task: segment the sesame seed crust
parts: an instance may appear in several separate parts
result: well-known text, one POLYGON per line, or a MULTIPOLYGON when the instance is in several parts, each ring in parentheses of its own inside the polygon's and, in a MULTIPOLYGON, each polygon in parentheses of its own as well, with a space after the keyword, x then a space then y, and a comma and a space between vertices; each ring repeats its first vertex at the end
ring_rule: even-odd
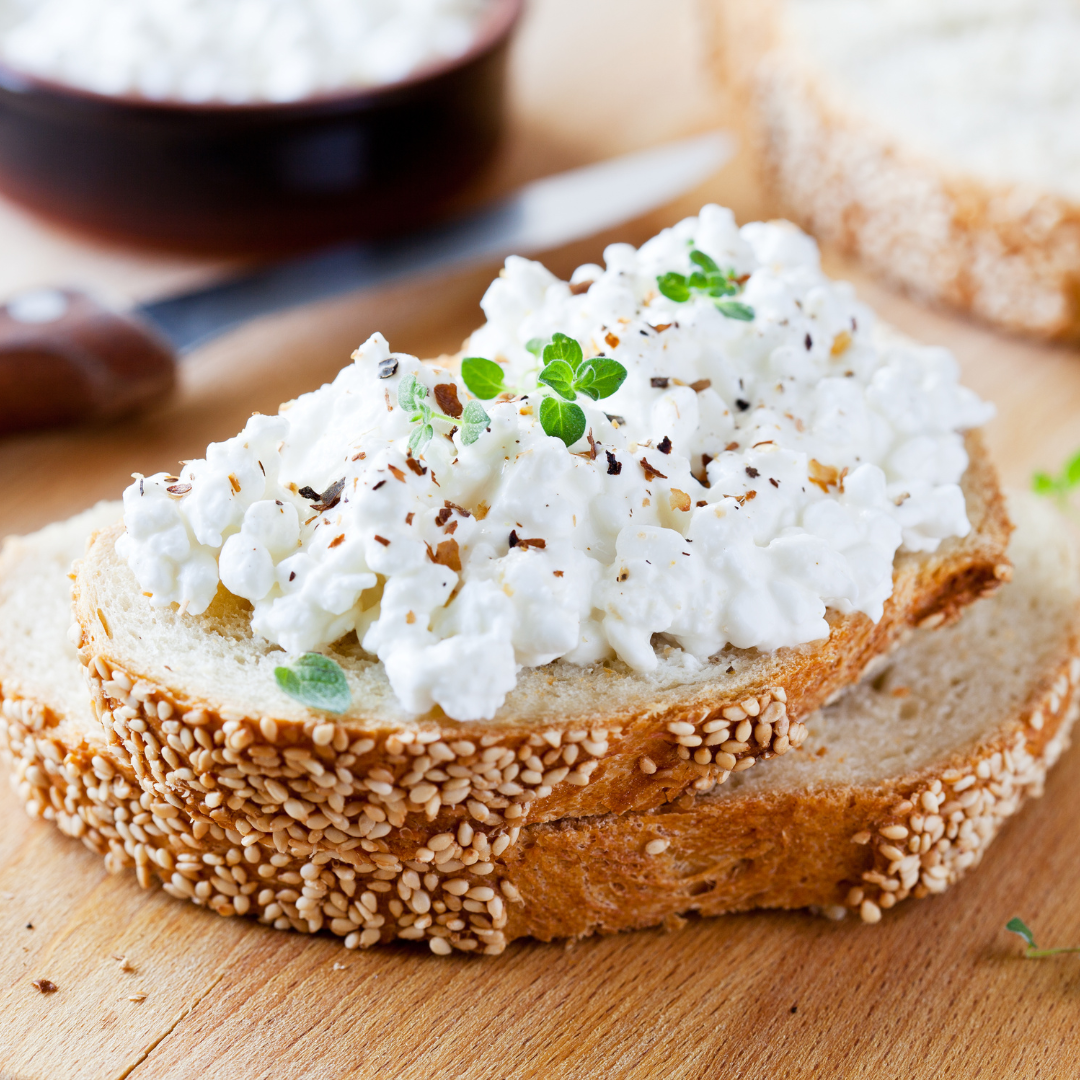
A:
POLYGON ((924 299, 958 307, 1008 331, 1061 340, 1080 340, 1080 309, 1075 296, 1080 205, 1056 193, 1007 184, 994 185, 951 170, 864 117, 831 91, 784 28, 783 0, 766 0, 750 5, 724 0, 717 7, 725 64, 765 176, 792 218, 818 238, 862 260, 870 269, 924 299))
POLYGON ((815 907, 834 919, 847 910, 874 924, 902 899, 938 895, 977 865, 1002 824, 1030 796, 1040 794, 1047 771, 1060 756, 1079 707, 1080 642, 1074 634, 1066 652, 1040 680, 1019 714, 989 731, 974 749, 904 777, 871 786, 750 794, 683 795, 656 811, 489 827, 462 816, 455 828, 427 835, 422 845, 399 828, 343 851, 268 847, 207 814, 190 814, 164 784, 155 780, 149 790, 115 748, 90 743, 41 702, 0 690, 0 749, 15 789, 32 817, 49 820, 104 858, 110 871, 134 867, 138 881, 226 916, 245 915, 277 929, 336 934, 349 949, 395 940, 425 942, 436 956, 457 952, 496 956, 515 937, 530 935, 545 940, 656 925, 691 910, 710 915, 759 907, 815 907))
POLYGON ((246 842, 302 859, 315 850, 349 863, 366 840, 390 842, 400 833, 420 842, 467 821, 489 833, 562 819, 653 809, 686 795, 706 795, 735 774, 799 748, 806 736, 805 716, 859 676, 868 663, 890 650, 919 622, 952 623, 968 603, 992 590, 1009 574, 1005 549, 1010 527, 995 475, 977 433, 967 435, 971 463, 963 481, 973 532, 964 540, 947 541, 933 558, 899 555, 893 595, 877 625, 862 615, 829 615, 833 631, 826 642, 778 652, 775 682, 755 684, 723 698, 702 687, 662 706, 542 724, 449 724, 426 720, 395 725, 311 713, 302 721, 236 712, 212 701, 194 700, 138 671, 131 656, 121 660, 101 613, 108 599, 99 578, 126 572, 111 551, 117 528, 100 533, 77 572, 74 590, 78 645, 95 710, 118 759, 155 798, 168 797, 177 810, 239 833, 246 842))

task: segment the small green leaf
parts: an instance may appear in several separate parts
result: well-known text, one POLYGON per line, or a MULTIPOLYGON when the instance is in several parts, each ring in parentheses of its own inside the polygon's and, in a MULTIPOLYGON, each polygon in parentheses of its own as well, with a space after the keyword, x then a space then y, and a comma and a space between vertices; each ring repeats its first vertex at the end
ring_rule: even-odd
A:
POLYGON ((1013 917, 1006 925, 1006 930, 1014 933, 1023 938, 1029 948, 1034 949, 1038 948, 1033 936, 1031 929, 1018 917, 1013 917))
POLYGON ((495 397, 505 389, 504 372, 501 366, 493 361, 480 357, 466 357, 461 364, 461 376, 467 388, 477 398, 488 400, 495 397))
POLYGON ((409 449, 415 452, 420 448, 425 445, 433 438, 434 432, 433 426, 429 423, 424 423, 413 431, 408 443, 409 449))
POLYGON ((544 397, 541 402, 539 412, 542 427, 546 434, 560 438, 569 448, 584 435, 586 427, 586 418, 584 412, 578 405, 550 397, 544 397))
POLYGON ((460 420, 461 430, 461 440, 464 445, 474 444, 490 423, 490 418, 479 402, 474 400, 469 402, 465 406, 460 420))
POLYGON ((736 295, 738 291, 737 285, 728 277, 721 275, 711 275, 708 280, 708 284, 707 291, 710 296, 717 297, 736 295))
POLYGON ((705 271, 710 274, 717 274, 720 272, 719 267, 712 258, 705 253, 697 249, 693 249, 690 254, 690 261, 697 266, 701 267, 705 271))
POLYGON ((688 285, 691 291, 708 291, 709 287, 709 278, 703 273, 696 271, 689 276, 688 285))
POLYGON ((657 277, 658 287, 662 295, 675 302, 680 303, 688 301, 690 297, 690 288, 685 276, 674 272, 669 272, 657 277))
POLYGON ((583 353, 580 344, 573 338, 561 333, 555 333, 550 343, 543 348, 543 360, 547 364, 560 360, 565 361, 574 372, 582 361, 583 353))
POLYGON ((1076 454, 1067 464, 1064 471, 1064 478, 1066 486, 1070 488, 1080 484, 1080 454, 1076 454))
POLYGON ((290 666, 279 666, 275 668, 275 678, 279 687, 286 693, 310 708, 337 714, 345 712, 351 704, 351 694, 344 674, 341 668, 333 659, 317 653, 306 653, 290 666))
POLYGON ((526 342, 525 349, 539 359, 542 351, 546 342, 546 339, 535 337, 526 342))
POLYGON ((1033 475, 1032 484, 1035 493, 1046 496, 1053 495, 1058 493, 1058 485, 1054 479, 1048 474, 1044 472, 1038 472, 1033 475))
POLYGON ((410 372, 401 379, 398 389, 398 403, 405 410, 410 412, 417 411, 428 394, 427 388, 410 372))
POLYGON ((583 363, 576 374, 573 387, 595 400, 609 397, 619 389, 627 375, 626 367, 609 357, 593 357, 583 363))
POLYGON ((719 311, 727 317, 742 321, 752 321, 755 316, 753 308, 741 302, 724 300, 722 301, 717 301, 715 305, 719 311))
POLYGON ((575 375, 574 370, 567 361, 556 359, 546 365, 538 377, 539 382, 550 387, 562 397, 572 402, 576 396, 573 386, 575 375))

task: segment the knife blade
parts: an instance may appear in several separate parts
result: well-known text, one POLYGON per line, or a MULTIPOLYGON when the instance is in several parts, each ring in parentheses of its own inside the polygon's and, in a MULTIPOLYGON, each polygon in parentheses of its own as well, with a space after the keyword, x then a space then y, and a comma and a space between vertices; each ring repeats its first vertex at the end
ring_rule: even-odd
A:
POLYGON ((181 295, 141 304, 134 310, 154 327, 181 355, 252 318, 455 265, 460 266, 511 254, 534 254, 598 233, 660 206, 697 185, 723 165, 732 152, 732 139, 723 132, 714 132, 608 160, 528 183, 516 192, 456 221, 388 241, 344 244, 181 295))
POLYGON ((124 313, 111 310, 80 291, 55 289, 38 290, 12 298, 0 310, 0 433, 121 416, 166 393, 176 382, 176 360, 251 319, 403 279, 517 254, 530 255, 593 235, 656 208, 698 185, 722 166, 734 152, 733 138, 718 130, 532 181, 508 196, 455 220, 389 240, 345 243, 268 266, 188 292, 139 304, 124 313))

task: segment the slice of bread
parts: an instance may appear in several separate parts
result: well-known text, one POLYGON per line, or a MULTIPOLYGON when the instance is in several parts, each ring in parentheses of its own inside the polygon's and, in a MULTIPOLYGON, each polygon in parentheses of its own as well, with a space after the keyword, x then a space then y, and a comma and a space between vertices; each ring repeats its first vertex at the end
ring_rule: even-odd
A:
POLYGON ((798 746, 806 732, 800 720, 860 676, 866 665, 892 648, 913 626, 947 623, 970 601, 993 590, 1010 573, 1005 551, 1009 526, 996 479, 977 433, 968 435, 970 463, 963 482, 972 530, 966 538, 945 541, 934 555, 901 554, 896 560, 893 595, 876 625, 863 615, 832 616, 828 640, 769 654, 727 649, 698 671, 684 668, 677 653, 653 675, 636 675, 617 662, 582 668, 557 663, 524 672, 494 722, 459 723, 438 714, 412 719, 397 708, 382 666, 346 643, 331 650, 350 682, 354 708, 340 718, 312 712, 279 690, 272 673, 284 654, 250 632, 248 604, 222 591, 205 615, 190 616, 148 604, 114 546, 122 525, 100 533, 76 571, 75 610, 96 709, 120 754, 151 792, 176 798, 185 811, 301 858, 318 849, 348 857, 377 824, 420 842, 469 820, 487 830, 532 822, 656 807, 687 790, 704 792, 754 764, 798 746))
POLYGON ((978 861, 1000 826, 1040 784, 1066 743, 1080 671, 1080 583, 1075 556, 1059 516, 1030 497, 1018 503, 1019 526, 1010 551, 1017 567, 1014 581, 943 630, 918 630, 874 676, 807 720, 807 742, 780 767, 742 773, 708 796, 685 795, 658 810, 488 830, 462 822, 422 852, 404 830, 364 838, 355 854, 270 852, 253 838, 200 814, 192 819, 171 790, 143 790, 125 755, 103 745, 88 698, 57 696, 54 686, 79 680, 79 665, 65 646, 66 606, 41 599, 67 596, 66 561, 82 551, 88 522, 77 520, 6 546, 0 558, 0 627, 12 626, 21 611, 41 608, 32 633, 6 634, 0 652, 0 743, 15 788, 33 816, 49 819, 105 857, 110 869, 133 865, 144 888, 160 881, 169 893, 226 915, 248 914, 280 929, 331 930, 351 948, 394 939, 427 940, 433 951, 501 952, 509 938, 527 935, 547 939, 654 925, 690 911, 712 914, 761 907, 818 906, 835 917, 851 907, 872 923, 901 897, 938 893, 978 861))
POLYGON ((1068 33, 1052 48, 1056 25, 1064 18, 1075 34, 1078 18, 1056 3, 953 5, 923 0, 904 5, 874 0, 759 0, 755 3, 717 0, 719 43, 724 69, 767 179, 788 214, 819 239, 861 259, 872 270, 925 300, 950 304, 1005 329, 1052 339, 1080 339, 1080 211, 1072 136, 1076 117, 1060 113, 1080 92, 1080 65, 1065 73, 1062 52, 1068 33), (1035 70, 1056 57, 1059 66, 1035 70), (995 94, 982 92, 988 79, 995 94), (1009 108, 992 108, 998 98, 1009 108))

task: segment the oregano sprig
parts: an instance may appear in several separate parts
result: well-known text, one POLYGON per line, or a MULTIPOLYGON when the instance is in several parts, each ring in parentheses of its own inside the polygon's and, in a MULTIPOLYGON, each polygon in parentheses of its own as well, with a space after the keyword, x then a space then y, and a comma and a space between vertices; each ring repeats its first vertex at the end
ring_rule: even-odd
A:
POLYGON ((433 411, 427 401, 429 389, 410 372, 402 378, 398 388, 398 402, 400 407, 410 414, 409 421, 417 426, 410 437, 408 445, 410 450, 417 451, 434 437, 433 421, 443 421, 460 428, 463 445, 469 445, 475 442, 490 423, 490 418, 478 401, 471 401, 466 405, 460 418, 456 419, 433 411))
MULTIPOLYGON (((601 356, 584 359, 581 343, 567 335, 556 332, 546 344, 540 339, 532 339, 525 347, 542 361, 543 366, 537 377, 538 383, 554 392, 555 396, 545 395, 540 402, 539 419, 546 434, 560 438, 569 448, 586 433, 586 417, 581 407, 574 403, 579 393, 595 401, 611 396, 619 389, 627 375, 625 367, 609 357, 601 356)), ((488 400, 507 390, 502 367, 490 360, 478 357, 469 357, 462 360, 461 375, 468 389, 478 398, 488 400)))
POLYGON ((278 685, 285 693, 311 708, 330 713, 339 714, 345 712, 351 704, 351 694, 343 670, 333 659, 318 653, 305 653, 290 666, 279 666, 275 668, 275 679, 278 685))
POLYGON ((1006 925, 1006 930, 1016 934, 1024 940, 1026 945, 1024 954, 1025 958, 1042 958, 1058 954, 1080 952, 1080 946, 1064 947, 1040 948, 1035 941, 1032 930, 1018 917, 1013 917, 1006 925))
POLYGON ((657 277, 657 283, 661 294, 678 304, 686 302, 696 295, 710 297, 719 311, 727 317, 743 321, 751 321, 754 317, 753 308, 737 300, 724 299, 740 294, 742 287, 732 269, 722 271, 712 258, 697 248, 690 251, 690 260, 698 268, 688 276, 671 271, 657 277))

